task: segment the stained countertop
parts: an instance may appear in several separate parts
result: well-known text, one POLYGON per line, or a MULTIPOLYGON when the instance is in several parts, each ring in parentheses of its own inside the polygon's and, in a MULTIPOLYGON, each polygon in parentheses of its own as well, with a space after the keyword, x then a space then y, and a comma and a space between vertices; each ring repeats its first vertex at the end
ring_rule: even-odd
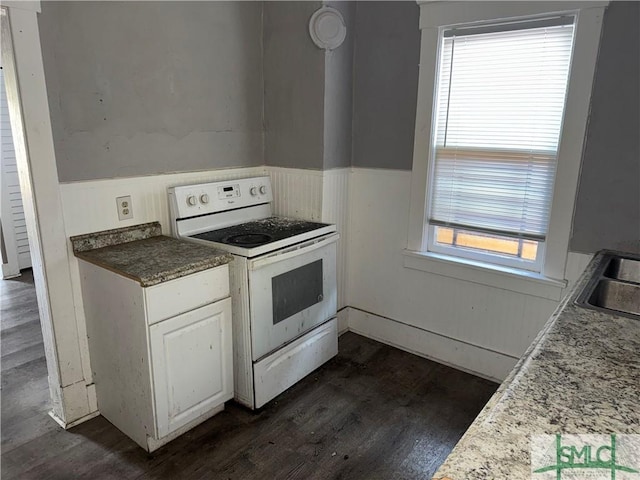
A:
POLYGON ((157 221, 145 224, 93 233, 70 238, 75 256, 79 258, 139 282, 142 287, 147 287, 229 263, 234 258, 226 252, 195 243, 177 239, 162 235, 160 225, 157 221))
POLYGON ((588 309, 575 304, 575 300, 600 264, 603 254, 599 253, 593 259, 571 292, 561 304, 511 373, 496 392, 433 477, 440 480, 532 479, 530 437, 536 435, 575 434, 640 434, 640 321, 615 314, 588 309))

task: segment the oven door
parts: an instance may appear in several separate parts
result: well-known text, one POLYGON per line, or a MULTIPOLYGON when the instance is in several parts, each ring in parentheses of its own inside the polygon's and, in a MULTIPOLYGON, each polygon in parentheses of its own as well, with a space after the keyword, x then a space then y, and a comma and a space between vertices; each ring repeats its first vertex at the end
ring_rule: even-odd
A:
POLYGON ((254 361, 272 352, 334 316, 337 308, 336 265, 336 242, 339 235, 333 234, 328 236, 308 241, 273 253, 248 262, 249 279, 252 355, 254 361))

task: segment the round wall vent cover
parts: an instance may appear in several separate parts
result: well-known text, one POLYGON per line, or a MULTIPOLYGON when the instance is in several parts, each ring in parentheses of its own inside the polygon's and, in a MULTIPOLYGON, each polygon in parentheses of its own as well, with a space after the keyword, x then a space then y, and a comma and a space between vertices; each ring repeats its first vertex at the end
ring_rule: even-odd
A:
POLYGON ((330 50, 337 48, 342 44, 346 36, 346 26, 343 18, 340 12, 333 7, 323 6, 312 15, 309 22, 309 29, 310 35, 314 43, 320 48, 330 50))

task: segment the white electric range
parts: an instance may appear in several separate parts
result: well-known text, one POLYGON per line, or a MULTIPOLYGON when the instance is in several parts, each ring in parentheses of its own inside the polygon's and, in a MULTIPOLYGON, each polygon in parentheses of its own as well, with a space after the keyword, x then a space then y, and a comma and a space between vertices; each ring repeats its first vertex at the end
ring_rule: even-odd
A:
POLYGON ((255 177, 169 188, 169 198, 172 234, 176 237, 221 249, 232 254, 235 260, 230 264, 232 299, 235 399, 252 409, 260 407, 337 354, 337 331, 336 242, 339 237, 335 225, 274 216, 272 187, 269 177, 255 177))

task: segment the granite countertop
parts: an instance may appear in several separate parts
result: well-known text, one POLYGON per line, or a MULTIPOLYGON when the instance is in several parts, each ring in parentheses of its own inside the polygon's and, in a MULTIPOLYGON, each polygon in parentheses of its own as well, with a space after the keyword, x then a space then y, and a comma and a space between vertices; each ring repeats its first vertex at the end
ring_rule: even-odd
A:
POLYGON ((234 258, 226 252, 195 243, 161 235, 161 228, 158 222, 150 223, 71 237, 72 244, 75 256, 88 262, 92 263, 139 282, 142 287, 147 287, 229 263, 234 258))
POLYGON ((532 479, 530 455, 531 435, 546 434, 640 434, 640 321, 610 313, 596 311, 578 306, 574 302, 602 260, 603 253, 599 253, 592 261, 572 291, 559 307, 513 370, 484 408, 437 472, 433 478, 440 480, 532 479))

